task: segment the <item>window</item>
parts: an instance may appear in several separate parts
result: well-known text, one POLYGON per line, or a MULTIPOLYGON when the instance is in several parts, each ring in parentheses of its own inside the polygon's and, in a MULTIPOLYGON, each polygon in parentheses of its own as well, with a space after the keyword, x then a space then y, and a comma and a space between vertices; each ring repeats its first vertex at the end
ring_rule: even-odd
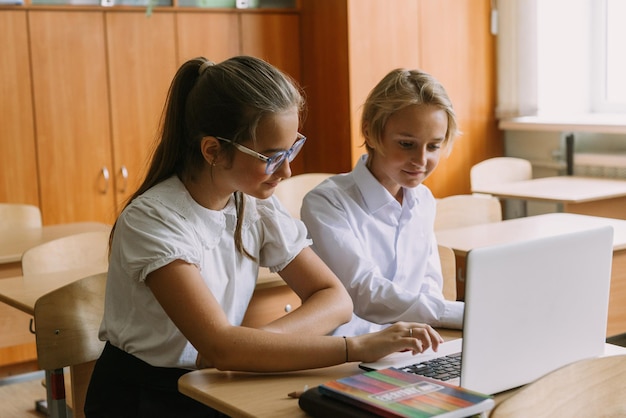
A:
POLYGON ((592 111, 601 112, 626 112, 626 55, 624 51, 624 45, 626 41, 626 1, 622 0, 604 0, 598 2, 594 22, 596 27, 595 31, 598 35, 594 36, 595 46, 599 52, 596 63, 597 67, 595 72, 598 76, 595 81, 596 85, 592 111))
POLYGON ((626 113, 626 55, 623 50, 626 40, 626 0, 498 0, 496 4, 498 9, 498 117, 505 118, 519 116, 562 116, 597 113, 626 113))

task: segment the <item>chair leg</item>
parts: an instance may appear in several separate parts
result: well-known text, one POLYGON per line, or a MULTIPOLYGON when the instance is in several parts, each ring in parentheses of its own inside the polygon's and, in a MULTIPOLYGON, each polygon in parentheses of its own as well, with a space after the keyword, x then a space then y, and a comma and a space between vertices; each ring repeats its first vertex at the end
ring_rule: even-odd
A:
POLYGON ((63 369, 45 370, 46 378, 46 384, 47 404, 48 416, 52 418, 67 418, 67 413, 63 369))

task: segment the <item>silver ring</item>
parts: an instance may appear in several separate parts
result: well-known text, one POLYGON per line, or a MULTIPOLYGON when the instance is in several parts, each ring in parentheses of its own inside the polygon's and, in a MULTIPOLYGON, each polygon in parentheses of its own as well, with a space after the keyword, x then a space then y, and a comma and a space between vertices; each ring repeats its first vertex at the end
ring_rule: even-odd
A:
POLYGON ((409 337, 412 338, 413 336, 412 328, 410 328, 409 331, 409 337))

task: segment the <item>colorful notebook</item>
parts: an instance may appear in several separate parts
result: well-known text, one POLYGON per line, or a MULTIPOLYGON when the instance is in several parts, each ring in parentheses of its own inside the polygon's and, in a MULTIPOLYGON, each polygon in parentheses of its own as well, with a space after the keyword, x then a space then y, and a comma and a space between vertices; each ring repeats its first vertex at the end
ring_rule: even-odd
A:
POLYGON ((444 418, 466 417, 488 411, 494 407, 494 401, 491 396, 472 391, 436 380, 406 372, 393 368, 389 368, 364 373, 328 382, 319 386, 319 390, 322 394, 384 417, 403 417, 420 418, 437 417, 444 418))

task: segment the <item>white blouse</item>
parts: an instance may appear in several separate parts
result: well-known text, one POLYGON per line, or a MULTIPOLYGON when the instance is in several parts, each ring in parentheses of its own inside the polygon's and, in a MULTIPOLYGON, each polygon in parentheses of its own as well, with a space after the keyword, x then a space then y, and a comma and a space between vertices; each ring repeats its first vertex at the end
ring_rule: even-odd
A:
POLYGON ((404 197, 402 205, 383 187, 367 168, 365 155, 360 159, 352 172, 333 176, 323 182, 305 196, 300 214, 313 240, 313 248, 341 280, 352 298, 354 305, 353 320, 335 330, 335 335, 355 335, 377 331, 396 321, 411 321, 427 323, 435 327, 461 328, 465 303, 445 300, 442 293, 443 279, 434 228, 436 201, 428 188, 423 185, 413 188, 404 188, 404 197))
POLYGON ((99 337, 154 366, 167 367, 195 368, 197 351, 182 334, 166 314, 145 283, 146 275, 178 259, 197 265, 206 284, 223 309, 230 322, 236 326, 241 323, 255 288, 259 264, 270 268, 273 272, 282 270, 304 247, 310 245, 304 225, 290 216, 275 197, 260 200, 247 196, 242 235, 244 248, 259 260, 258 264, 235 250, 234 236, 236 213, 233 197, 223 210, 215 211, 204 208, 195 202, 179 179, 175 176, 150 189, 132 202, 119 217, 114 234, 107 281, 104 316, 99 337))

